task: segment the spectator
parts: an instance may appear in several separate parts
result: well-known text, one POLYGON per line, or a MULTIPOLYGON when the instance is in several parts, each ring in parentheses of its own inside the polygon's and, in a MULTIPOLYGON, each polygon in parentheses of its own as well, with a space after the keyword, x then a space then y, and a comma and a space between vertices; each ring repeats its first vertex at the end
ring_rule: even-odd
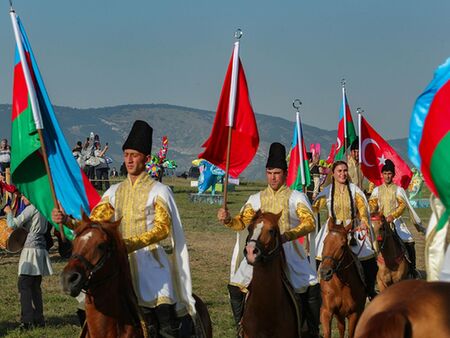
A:
POLYGON ((93 132, 91 132, 89 138, 88 136, 81 152, 85 164, 84 169, 83 169, 89 179, 91 180, 95 179, 95 166, 94 161, 95 163, 94 154, 94 137, 95 137, 93 132))
POLYGON ((2 139, 0 142, 0 171, 1 173, 5 173, 6 168, 10 168, 10 161, 11 149, 8 143, 7 139, 2 139))
POLYGON ((9 206, 4 209, 7 215, 7 223, 9 227, 14 228, 23 227, 28 231, 28 235, 21 253, 19 261, 18 274, 19 274, 18 287, 20 295, 21 313, 21 323, 19 327, 23 330, 27 330, 36 327, 45 327, 45 322, 43 312, 42 292, 41 289, 42 276, 51 275, 53 273, 48 253, 46 249, 46 241, 45 236, 47 229, 48 223, 44 216, 22 195, 22 200, 26 207, 19 216, 14 217, 9 206))
POLYGON ((109 167, 105 157, 105 154, 109 147, 107 142, 103 150, 102 151, 100 142, 96 142, 95 145, 94 156, 98 159, 98 163, 95 167, 95 173, 97 181, 96 188, 103 191, 103 181, 105 184, 105 190, 109 189, 110 186, 109 181, 108 172, 109 174, 109 167))
POLYGON ((120 176, 119 175, 115 167, 113 167, 110 173, 110 177, 114 177, 113 178, 120 176))

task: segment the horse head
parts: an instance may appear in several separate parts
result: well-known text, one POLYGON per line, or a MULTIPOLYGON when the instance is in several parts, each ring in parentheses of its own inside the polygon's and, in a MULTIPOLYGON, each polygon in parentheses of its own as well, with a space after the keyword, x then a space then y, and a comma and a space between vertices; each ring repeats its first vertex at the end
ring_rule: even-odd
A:
POLYGON ((72 255, 65 266, 61 275, 62 290, 75 298, 82 290, 86 291, 102 284, 116 275, 119 271, 117 264, 117 257, 113 260, 113 256, 117 256, 119 252, 124 251, 126 256, 126 249, 118 231, 120 221, 114 222, 93 222, 83 211, 82 218, 75 228, 75 238, 73 241, 72 255))
POLYGON ((385 216, 383 215, 382 211, 380 211, 371 214, 371 220, 373 227, 375 236, 379 245, 380 249, 382 249, 387 239, 387 238, 392 237, 394 236, 394 232, 391 226, 386 220, 385 216))
POLYGON ((336 224, 334 219, 330 217, 327 222, 328 229, 328 233, 324 240, 322 254, 322 262, 319 269, 320 278, 326 281, 331 279, 333 274, 339 270, 343 261, 345 254, 350 250, 348 244, 348 234, 352 228, 352 222, 345 226, 341 224, 336 224))
POLYGON ((279 254, 282 248, 281 234, 278 226, 278 222, 281 216, 281 211, 279 214, 275 214, 268 212, 261 212, 259 209, 248 228, 249 234, 247 238, 244 254, 249 264, 253 265, 259 262, 264 262, 269 260, 279 254))

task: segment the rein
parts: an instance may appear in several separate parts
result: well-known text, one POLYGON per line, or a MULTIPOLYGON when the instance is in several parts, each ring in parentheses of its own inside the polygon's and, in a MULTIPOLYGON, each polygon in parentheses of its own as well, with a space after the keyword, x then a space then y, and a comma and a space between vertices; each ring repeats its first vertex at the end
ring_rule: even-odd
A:
MULTIPOLYGON (((76 259, 80 261, 88 273, 88 277, 81 289, 87 294, 88 289, 92 289, 104 283, 118 275, 118 268, 113 273, 98 281, 92 282, 92 278, 95 274, 97 272, 102 269, 105 264, 110 258, 114 249, 114 245, 107 232, 103 231, 101 227, 97 225, 91 225, 91 228, 95 228, 101 230, 107 235, 108 239, 108 245, 105 251, 99 260, 94 264, 88 261, 83 255, 77 254, 72 255, 69 260, 76 259)), ((78 236, 82 234, 87 228, 81 232, 78 236)))
MULTIPOLYGON (((323 256, 322 258, 322 262, 323 262, 327 259, 331 260, 333 263, 334 267, 331 268, 332 272, 332 274, 339 272, 337 271, 345 270, 351 266, 354 262, 353 257, 350 262, 351 263, 349 263, 343 267, 341 267, 344 261, 346 254, 348 254, 350 249, 347 244, 347 246, 345 246, 342 254, 340 258, 338 259, 337 259, 332 256, 323 256)), ((341 232, 334 230, 330 230, 330 232, 334 232, 339 233, 341 232)))

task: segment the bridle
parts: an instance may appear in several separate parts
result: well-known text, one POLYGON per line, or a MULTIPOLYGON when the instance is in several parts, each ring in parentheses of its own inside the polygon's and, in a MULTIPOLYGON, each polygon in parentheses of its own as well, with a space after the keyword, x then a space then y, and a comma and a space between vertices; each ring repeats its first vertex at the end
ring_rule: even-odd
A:
MULTIPOLYGON (((336 273, 341 270, 344 270, 350 267, 354 262, 353 257, 351 260, 346 266, 342 267, 346 254, 350 253, 350 248, 346 244, 343 249, 342 255, 341 255, 339 259, 337 259, 332 256, 323 256, 322 259, 322 263, 327 259, 332 261, 333 265, 331 267, 332 274, 336 273)), ((340 231, 334 230, 330 230, 330 232, 342 233, 340 231)))
POLYGON ((115 248, 114 241, 111 239, 109 234, 101 228, 101 226, 96 224, 92 224, 81 231, 77 236, 79 236, 84 232, 89 229, 94 228, 99 230, 105 234, 108 238, 107 245, 102 256, 100 258, 94 265, 89 261, 82 255, 78 254, 73 254, 68 260, 79 260, 85 269, 88 273, 88 277, 82 286, 82 291, 86 292, 90 289, 92 289, 102 284, 116 276, 120 270, 117 269, 111 274, 97 281, 92 282, 93 275, 103 268, 106 263, 110 258, 115 248))
MULTIPOLYGON (((260 253, 255 259, 255 263, 258 261, 267 262, 279 255, 281 251, 282 247, 278 234, 275 235, 275 246, 273 249, 269 250, 266 249, 263 244, 259 239, 249 239, 251 234, 249 233, 246 240, 246 245, 253 242, 260 253)), ((246 249, 244 249, 244 255, 246 258, 247 254, 247 253, 246 249)))

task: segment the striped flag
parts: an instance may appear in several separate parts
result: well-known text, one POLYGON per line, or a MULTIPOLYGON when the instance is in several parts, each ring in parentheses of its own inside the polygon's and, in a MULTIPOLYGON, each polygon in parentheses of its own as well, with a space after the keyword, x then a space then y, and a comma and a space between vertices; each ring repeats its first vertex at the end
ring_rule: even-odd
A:
POLYGON ((286 184, 293 190, 303 191, 303 186, 309 186, 311 181, 308 160, 303 135, 300 113, 297 112, 293 138, 289 159, 288 174, 286 184))
MULTIPOLYGON (((81 218, 81 208, 89 215, 91 209, 99 202, 100 197, 80 168, 75 160, 60 128, 58 123, 23 26, 17 14, 12 10, 10 14, 16 42, 12 111, 12 140, 11 169, 13 182, 22 194, 26 196, 30 201, 47 219, 51 221, 51 212, 54 207, 49 179, 45 168, 39 135, 37 129, 41 129, 47 153, 50 170, 54 185, 56 196, 67 213, 77 218, 81 218)), ((63 229, 67 239, 72 239, 73 235, 69 229, 63 229)))
POLYGON ((357 138, 355 129, 350 109, 346 95, 345 90, 345 86, 342 89, 342 103, 340 109, 337 139, 335 160, 345 160, 345 152, 347 148, 351 146, 351 145, 357 138))
POLYGON ((413 110, 410 124, 409 145, 409 156, 414 165, 418 167, 423 174, 425 182, 433 193, 436 196, 441 200, 446 209, 446 211, 437 225, 437 231, 443 228, 450 215, 450 177, 449 173, 450 163, 450 57, 445 62, 445 63, 438 67, 431 82, 425 90, 417 99, 413 110))

